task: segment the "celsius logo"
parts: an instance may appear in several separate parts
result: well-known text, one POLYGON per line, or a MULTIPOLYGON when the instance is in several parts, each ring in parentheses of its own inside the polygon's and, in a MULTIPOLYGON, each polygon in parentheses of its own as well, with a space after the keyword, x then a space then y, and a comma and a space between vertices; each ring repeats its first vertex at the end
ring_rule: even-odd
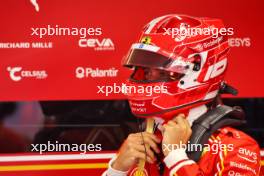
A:
POLYGON ((86 47, 95 48, 93 49, 97 51, 108 50, 113 50, 115 49, 114 44, 110 38, 106 38, 100 39, 88 38, 90 39, 80 39, 79 42, 79 47, 86 47))
POLYGON ((48 76, 45 70, 36 70, 32 71, 26 70, 22 70, 22 67, 7 67, 7 71, 9 71, 9 75, 12 80, 15 81, 19 81, 23 78, 31 78, 40 79, 44 79, 48 76))
POLYGON ((37 0, 30 0, 31 4, 34 6, 36 11, 39 12, 39 6, 37 2, 37 0))

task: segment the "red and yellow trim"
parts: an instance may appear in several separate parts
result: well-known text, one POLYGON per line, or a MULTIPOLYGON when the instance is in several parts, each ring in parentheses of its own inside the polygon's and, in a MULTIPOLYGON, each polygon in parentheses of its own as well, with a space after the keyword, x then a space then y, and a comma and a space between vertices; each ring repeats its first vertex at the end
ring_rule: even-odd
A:
POLYGON ((108 167, 108 163, 79 163, 75 164, 50 164, 32 165, 25 165, 7 166, 0 166, 0 172, 5 171, 28 171, 45 170, 60 170, 77 169, 101 169, 106 168, 108 167))

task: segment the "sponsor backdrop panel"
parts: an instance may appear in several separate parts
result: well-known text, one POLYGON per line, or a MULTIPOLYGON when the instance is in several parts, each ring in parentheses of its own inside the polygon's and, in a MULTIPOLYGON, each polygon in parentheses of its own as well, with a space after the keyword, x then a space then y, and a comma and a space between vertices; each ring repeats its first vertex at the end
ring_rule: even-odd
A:
POLYGON ((230 63, 227 78, 228 82, 240 90, 239 97, 263 97, 264 80, 262 76, 263 64, 261 52, 261 45, 263 25, 260 21, 264 16, 261 11, 264 1, 234 1, 224 0, 218 3, 209 0, 201 1, 192 0, 187 3, 179 0, 170 0, 166 1, 158 0, 154 2, 149 0, 143 1, 139 0, 127 1, 94 1, 78 0, 74 1, 64 0, 30 0, 10 0, 1 2, 0 11, 1 15, 0 42, 0 56, 1 60, 0 71, 1 93, 0 100, 70 100, 93 99, 114 99, 125 98, 122 94, 111 94, 107 96, 102 93, 96 93, 100 90, 97 86, 113 85, 115 82, 118 86, 128 77, 129 71, 121 67, 121 60, 125 55, 132 42, 136 41, 140 31, 145 24, 155 17, 170 13, 189 14, 187 15, 215 17, 223 19, 227 27, 234 27, 234 33, 229 42, 233 46, 229 58, 230 63), (63 35, 63 31, 67 31, 67 35, 63 35))

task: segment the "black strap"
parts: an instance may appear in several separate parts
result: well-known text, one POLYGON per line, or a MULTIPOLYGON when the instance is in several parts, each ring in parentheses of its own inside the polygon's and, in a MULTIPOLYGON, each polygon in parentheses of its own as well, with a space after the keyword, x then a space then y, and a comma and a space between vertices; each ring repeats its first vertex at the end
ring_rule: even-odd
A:
MULTIPOLYGON (((192 135, 190 140, 190 144, 202 144, 203 147, 206 142, 207 144, 209 137, 219 129, 226 126, 239 126, 246 123, 245 119, 245 115, 243 111, 240 107, 231 107, 224 105, 220 105, 215 108, 211 110, 204 114, 196 120, 193 122, 192 129, 192 135)), ((196 162, 199 161, 200 157, 202 153, 202 149, 201 151, 187 151, 188 157, 196 162)))

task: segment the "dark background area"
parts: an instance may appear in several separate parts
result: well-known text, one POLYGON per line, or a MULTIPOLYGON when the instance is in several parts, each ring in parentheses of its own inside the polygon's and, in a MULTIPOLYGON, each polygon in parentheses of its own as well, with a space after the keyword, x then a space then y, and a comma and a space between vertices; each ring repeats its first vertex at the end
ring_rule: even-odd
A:
MULTIPOLYGON (((52 101, 30 102, 4 102, 0 103, 0 115, 1 119, 0 134, 0 153, 26 152, 30 151, 30 144, 35 143, 39 144, 43 143, 59 141, 59 143, 73 144, 92 143, 101 143, 103 150, 117 150, 128 134, 139 130, 139 124, 142 119, 138 121, 130 112, 128 102, 124 100, 103 101, 97 100, 93 101, 52 101), (13 119, 11 122, 9 119, 13 119), (4 121, 10 121, 7 123, 4 121)), ((254 138, 263 149, 264 145, 264 98, 227 98, 223 100, 224 104, 231 106, 241 106, 246 114, 247 124, 240 128, 254 138)))

